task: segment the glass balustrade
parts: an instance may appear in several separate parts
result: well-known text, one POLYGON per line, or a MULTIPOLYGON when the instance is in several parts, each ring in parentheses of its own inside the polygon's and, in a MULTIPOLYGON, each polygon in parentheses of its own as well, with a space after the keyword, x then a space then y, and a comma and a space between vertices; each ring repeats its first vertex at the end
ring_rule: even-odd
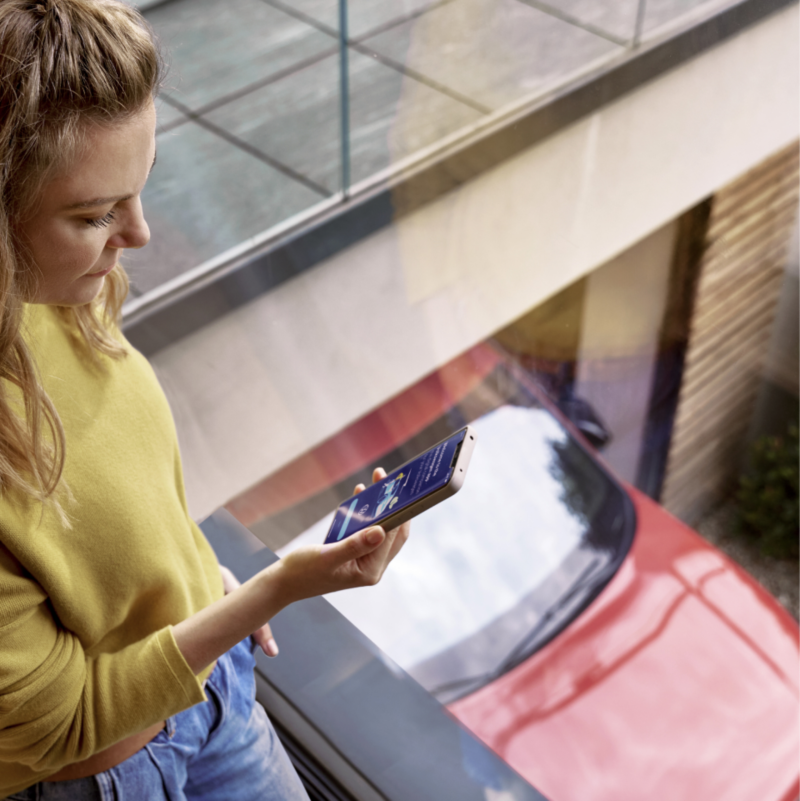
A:
POLYGON ((629 56, 659 34, 730 0, 402 0, 139 0, 137 4, 162 41, 170 70, 158 100, 158 162, 142 197, 152 236, 148 249, 125 256, 133 287, 129 309, 138 305, 135 299, 223 268, 241 253, 301 228, 364 194, 372 186, 386 184, 459 139, 502 124, 504 117, 560 91, 611 63, 629 56))

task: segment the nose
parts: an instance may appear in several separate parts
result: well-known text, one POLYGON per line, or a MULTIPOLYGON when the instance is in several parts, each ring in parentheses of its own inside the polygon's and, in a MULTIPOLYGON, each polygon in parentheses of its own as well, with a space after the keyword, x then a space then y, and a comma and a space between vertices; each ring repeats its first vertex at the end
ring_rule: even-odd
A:
POLYGON ((150 241, 150 230, 144 217, 140 197, 129 201, 128 207, 120 220, 121 224, 107 243, 109 247, 127 249, 137 249, 145 246, 150 241))

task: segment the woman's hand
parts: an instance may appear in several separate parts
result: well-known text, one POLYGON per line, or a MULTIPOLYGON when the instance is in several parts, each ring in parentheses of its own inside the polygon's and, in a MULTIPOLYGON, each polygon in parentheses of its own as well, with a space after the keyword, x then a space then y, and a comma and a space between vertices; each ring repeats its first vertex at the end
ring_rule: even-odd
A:
MULTIPOLYGON (((407 523, 387 533, 379 525, 363 530, 338 543, 300 547, 283 557, 279 562, 272 566, 275 570, 273 579, 277 582, 281 595, 293 601, 344 589, 377 584, 388 566, 408 539, 411 524, 407 523)), ((378 468, 373 473, 373 482, 377 482, 386 476, 385 470, 378 468)), ((356 495, 366 487, 362 484, 355 488, 356 495)))
MULTIPOLYGON (((277 644, 272 634, 270 625, 267 623, 255 630, 252 634, 253 638, 256 643, 268 657, 274 657, 278 655, 279 651, 277 644)), ((225 566, 219 565, 223 583, 225 595, 227 595, 242 585, 231 570, 225 566)))
MULTIPOLYGON (((408 538, 409 525, 405 524, 387 534, 379 527, 369 528, 335 544, 307 546, 299 548, 258 573, 240 587, 233 574, 222 573, 226 596, 171 627, 174 639, 190 668, 197 674, 246 636, 253 634, 266 653, 270 654, 270 642, 274 643, 267 621, 294 601, 348 588, 376 584, 408 538)), ((385 478, 385 472, 378 468, 373 474, 373 481, 385 478)), ((356 494, 365 488, 359 484, 356 494)))

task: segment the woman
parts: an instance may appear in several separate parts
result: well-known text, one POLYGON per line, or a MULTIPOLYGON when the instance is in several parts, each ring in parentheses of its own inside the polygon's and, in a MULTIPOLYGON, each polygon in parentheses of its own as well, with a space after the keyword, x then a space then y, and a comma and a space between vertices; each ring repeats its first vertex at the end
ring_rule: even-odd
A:
POLYGON ((1 0, 0 15, 0 463, 0 796, 16 799, 289 799, 307 798, 261 708, 255 705, 250 634, 270 656, 278 652, 266 621, 292 601, 340 589, 376 583, 407 537, 407 527, 387 534, 375 527, 333 546, 301 548, 239 587, 230 572, 221 567, 187 510, 174 428, 166 401, 146 360, 126 343, 115 323, 128 286, 118 260, 124 249, 145 246, 149 237, 139 198, 155 158, 155 96, 160 76, 158 53, 139 14, 116 0, 1 0))

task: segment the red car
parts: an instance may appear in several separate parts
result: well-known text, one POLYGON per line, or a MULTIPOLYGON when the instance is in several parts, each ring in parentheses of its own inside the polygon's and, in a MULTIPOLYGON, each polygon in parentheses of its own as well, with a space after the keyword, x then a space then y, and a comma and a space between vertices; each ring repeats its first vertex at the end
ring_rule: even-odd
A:
POLYGON ((377 463, 391 469, 469 421, 479 438, 463 491, 414 521, 412 539, 378 586, 335 594, 326 598, 446 706, 452 714, 552 801, 639 801, 655 799, 690 801, 795 801, 800 796, 798 697, 799 627, 783 608, 746 573, 642 493, 618 481, 567 420, 509 358, 489 345, 479 345, 280 471, 227 507, 280 553, 305 541, 321 542, 330 522, 324 514, 340 503, 377 463))

